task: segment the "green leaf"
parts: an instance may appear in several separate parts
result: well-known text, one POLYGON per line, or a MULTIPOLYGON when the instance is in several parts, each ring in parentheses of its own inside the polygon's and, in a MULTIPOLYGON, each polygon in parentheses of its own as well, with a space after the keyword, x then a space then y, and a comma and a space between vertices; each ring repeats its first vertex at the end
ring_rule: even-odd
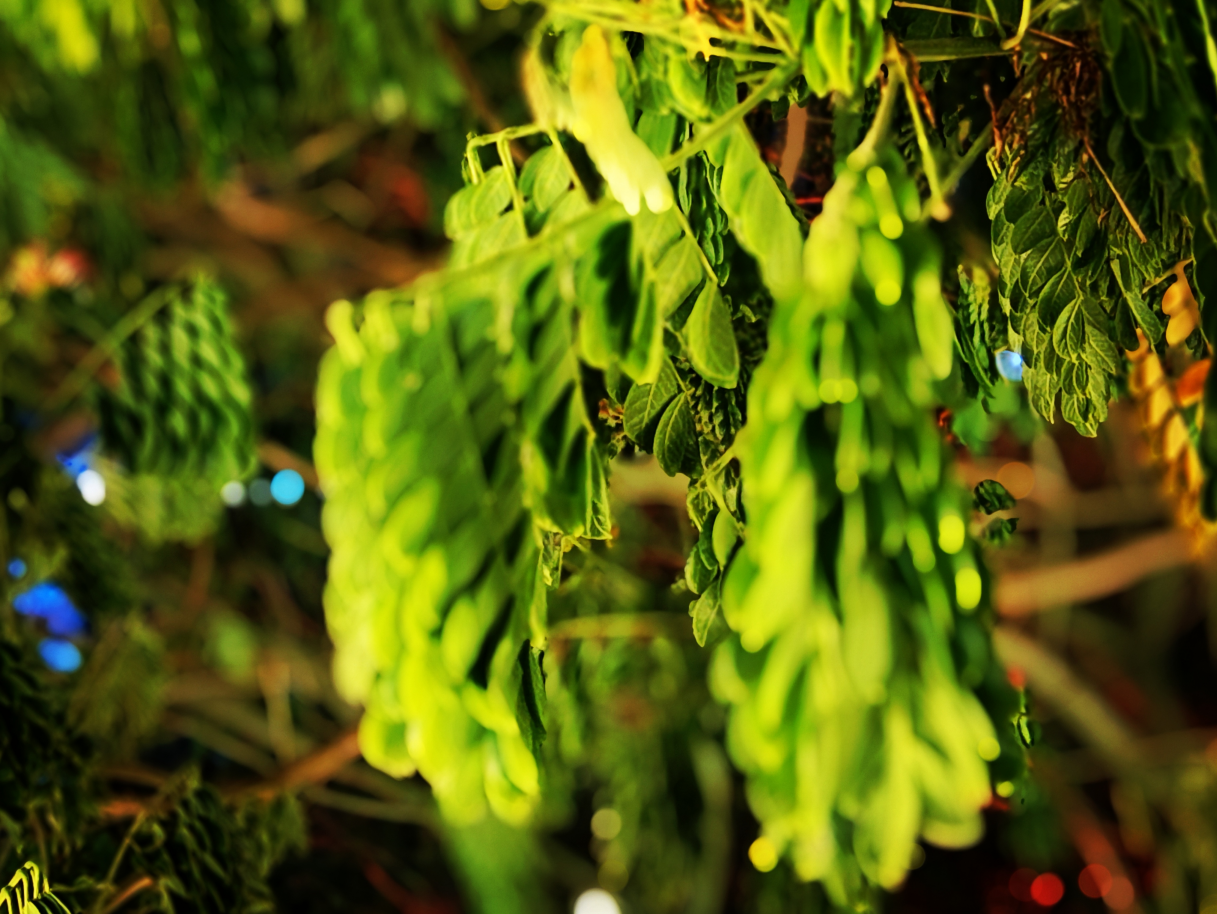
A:
POLYGON ((486 171, 481 182, 465 187, 451 198, 445 210, 444 225, 446 234, 455 241, 492 220, 506 208, 511 201, 511 183, 506 171, 500 164, 486 171))
POLYGON ((1038 206, 1033 208, 1015 224, 1009 243, 1014 254, 1023 254, 1057 241, 1056 227, 1049 210, 1045 207, 1038 206))
POLYGON ((656 156, 661 158, 671 152, 675 138, 678 119, 678 115, 673 112, 660 113, 653 111, 644 111, 640 116, 635 128, 636 133, 656 156))
POLYGON ((982 531, 981 538, 987 545, 998 547, 1008 544, 1016 532, 1018 524, 1018 518, 998 518, 988 523, 982 531))
POLYGON ((1138 287, 1136 279, 1131 270, 1118 258, 1112 258, 1111 263, 1112 271, 1123 294, 1140 328, 1155 346, 1160 342, 1165 328, 1143 298, 1138 287))
POLYGON ((680 391, 679 382, 670 360, 665 358, 662 362, 657 380, 652 384, 636 384, 630 390, 625 403, 624 428, 627 435, 643 450, 652 450, 656 429, 665 409, 680 391))
POLYGON ((1079 301, 1075 300, 1072 304, 1062 311, 1053 328, 1053 344, 1060 357, 1075 360, 1081 358, 1086 336, 1086 329, 1084 313, 1079 301))
POLYGON ((688 557, 685 568, 685 581, 690 591, 695 594, 704 593, 711 583, 719 577, 720 568, 713 551, 712 537, 709 522, 704 527, 688 557))
POLYGON ((736 545, 739 541, 739 527, 733 516, 727 511, 720 510, 714 521, 712 535, 712 542, 714 555, 720 568, 726 568, 736 545))
POLYGON ((992 514, 998 511, 1012 509, 1016 503, 1015 499, 1001 483, 992 479, 987 479, 978 484, 973 491, 973 509, 986 514, 992 514))
POLYGON ((712 624, 718 616, 721 604, 721 597, 722 575, 718 575, 691 608, 693 620, 692 624, 694 636, 699 646, 705 647, 712 624))
POLYGON ((757 260, 764 282, 777 299, 796 295, 802 286, 802 233, 775 179, 765 163, 745 125, 740 122, 730 134, 722 161, 722 174, 717 193, 719 202, 729 218, 731 228, 741 246, 757 260))
POLYGON ((667 475, 672 476, 682 472, 689 473, 696 465, 699 458, 699 449, 693 413, 686 393, 681 393, 668 407, 659 422, 654 438, 654 453, 661 467, 667 475))
POLYGON ((539 211, 548 211, 571 185, 571 177, 564 155, 556 146, 550 145, 534 153, 525 164, 520 177, 520 191, 539 211))
POLYGON ((661 315, 666 319, 681 306, 703 278, 703 272, 697 247, 691 239, 683 237, 669 248, 655 268, 655 287, 656 302, 661 315))
POLYGON ((685 325, 685 333, 691 363, 701 376, 716 386, 730 389, 736 386, 739 378, 740 358, 729 310, 716 283, 707 283, 703 288, 685 325))

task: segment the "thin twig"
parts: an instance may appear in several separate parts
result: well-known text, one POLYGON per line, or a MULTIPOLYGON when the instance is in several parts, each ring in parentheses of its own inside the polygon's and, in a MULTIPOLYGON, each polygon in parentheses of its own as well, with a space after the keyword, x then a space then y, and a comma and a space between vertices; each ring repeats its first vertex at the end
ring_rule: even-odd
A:
POLYGON ((276 471, 290 469, 299 473, 306 485, 315 491, 319 491, 319 478, 317 472, 312 463, 282 445, 270 440, 263 440, 257 444, 257 456, 262 463, 269 468, 276 471))
MULTIPOLYGON (((1000 35, 1004 38, 1005 33, 1001 23, 990 16, 964 11, 949 9, 928 4, 917 3, 904 0, 893 0, 894 6, 968 18, 992 24, 997 27, 1000 35)), ((1032 28, 1027 28, 1027 33, 1043 39, 1058 43, 1067 47, 1076 49, 1076 44, 1053 34, 1032 28)))
POLYGON ((703 129, 699 129, 693 139, 662 160, 663 169, 669 172, 679 166, 682 162, 705 149, 727 132, 745 115, 764 100, 771 89, 785 82, 793 71, 788 67, 778 67, 771 71, 770 76, 747 97, 703 129))
POLYGON ((1087 137, 1083 135, 1082 139, 1089 157, 1094 163, 1115 197, 1119 206, 1142 244, 1147 243, 1147 238, 1127 205, 1095 154, 1087 137))
POLYGON ((84 389, 93 376, 107 361, 124 341, 137 331, 170 300, 171 287, 166 286, 152 293, 120 319, 103 339, 96 344, 45 402, 42 409, 47 412, 55 412, 72 402, 84 389))
POLYGON ((155 885, 155 880, 147 874, 134 879, 126 885, 104 910, 102 914, 112 914, 120 908, 125 902, 138 893, 155 885))
MULTIPOLYGON (((468 97, 470 106, 477 117, 492 133, 501 131, 507 126, 490 104, 467 59, 453 38, 441 29, 438 36, 439 46, 462 85, 468 97)), ((527 152, 519 143, 511 142, 511 157, 521 164, 529 157, 527 152)))
POLYGON ((352 727, 342 733, 339 737, 260 782, 230 792, 229 796, 236 798, 251 796, 268 799, 279 793, 310 784, 325 783, 350 762, 360 757, 357 728, 352 727))

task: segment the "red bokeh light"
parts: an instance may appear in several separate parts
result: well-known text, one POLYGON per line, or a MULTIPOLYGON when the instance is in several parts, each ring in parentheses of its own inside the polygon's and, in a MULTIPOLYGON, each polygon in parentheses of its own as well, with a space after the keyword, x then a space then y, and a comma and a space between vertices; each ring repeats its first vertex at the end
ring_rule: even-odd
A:
POLYGON ((1014 872, 1010 878, 1008 885, 1009 892, 1017 901, 1032 902, 1031 887, 1038 875, 1034 870, 1027 868, 1022 868, 1014 872))
POLYGON ((1109 870, 1101 864, 1091 864, 1082 869, 1078 877, 1078 884, 1080 889, 1088 898, 1101 898, 1107 895, 1112 888, 1113 878, 1109 870))
POLYGON ((1037 876, 1031 884, 1030 889, 1031 900, 1044 907, 1050 907, 1056 904, 1064 897, 1064 883, 1058 876, 1052 873, 1044 873, 1037 876))

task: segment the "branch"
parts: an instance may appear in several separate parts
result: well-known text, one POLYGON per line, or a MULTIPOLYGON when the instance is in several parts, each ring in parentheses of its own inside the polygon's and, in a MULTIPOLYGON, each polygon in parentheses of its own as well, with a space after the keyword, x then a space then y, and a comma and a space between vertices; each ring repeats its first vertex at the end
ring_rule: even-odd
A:
POLYGON ((303 479, 306 485, 315 491, 320 491, 318 474, 312 463, 282 445, 270 440, 262 440, 257 445, 257 456, 262 463, 271 469, 277 471, 287 469, 295 470, 303 479))
POLYGON ((278 793, 309 785, 325 783, 350 762, 360 757, 357 727, 351 727, 334 740, 282 769, 277 773, 262 781, 230 792, 228 796, 235 798, 257 797, 264 800, 272 798, 278 793))
POLYGON ((1052 566, 1005 573, 999 578, 994 595, 994 604, 1000 614, 1007 617, 1020 617, 1065 604, 1086 602, 1119 593, 1147 576, 1188 564, 1193 558, 1189 537, 1179 529, 1169 529, 1152 534, 1092 556, 1052 566))
POLYGON ((104 910, 102 914, 112 914, 132 897, 142 891, 155 885, 155 881, 151 876, 144 875, 134 879, 126 885, 104 910))

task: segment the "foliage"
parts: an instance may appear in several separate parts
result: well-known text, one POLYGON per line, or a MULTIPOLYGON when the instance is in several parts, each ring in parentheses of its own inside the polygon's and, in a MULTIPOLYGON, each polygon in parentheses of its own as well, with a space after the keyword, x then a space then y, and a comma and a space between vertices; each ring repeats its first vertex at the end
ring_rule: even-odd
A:
MULTIPOLYGON (((1127 854, 1151 856, 1159 909, 1208 909, 1213 779, 1199 752, 1164 772, 1099 696, 1079 687, 1055 647, 1095 669, 1120 668, 1078 634, 1113 629, 1090 610, 1043 626, 999 620, 1028 565, 1064 551, 1063 469, 1043 459, 1073 432, 1123 441, 1108 416, 1127 393, 1181 525, 1199 550, 1217 513, 1217 374, 1207 377, 1214 331, 1217 54, 1208 5, 1174 0, 976 1, 937 7, 886 0, 547 0, 528 12, 430 0, 184 0, 170 4, 29 1, 0 7, 0 251, 15 251, 0 296, 0 551, 4 605, 54 590, 83 620, 70 635, 6 613, 0 651, 0 826, 26 864, 3 897, 61 905, 95 911, 266 912, 275 906, 274 867, 312 835, 309 862, 344 847, 349 874, 307 902, 363 909, 351 882, 398 910, 428 909, 432 874, 402 873, 396 847, 445 854, 472 907, 488 914, 556 909, 593 882, 647 912, 882 908, 933 848, 969 848, 996 822, 1016 861, 1061 859, 1061 830, 1101 836, 1077 772, 1105 764, 1127 854), (1030 523, 1000 477, 1031 454, 1038 474, 1030 523), (259 477, 259 461, 307 489, 290 507, 259 477), (504 74, 517 55, 532 123, 497 129, 523 110, 504 74), (389 841, 350 834, 356 815, 396 822, 389 841), (337 296, 321 328, 293 295, 337 296), (383 220, 376 198, 394 197, 408 220, 383 220), (34 649, 76 662, 40 670, 34 649), (447 260, 432 262, 441 210, 447 260), (988 446, 1001 464, 972 462, 988 446)), ((1115 851, 1075 837, 1080 855, 1134 892, 1115 851)), ((1112 674, 1102 687, 1132 718, 1146 697, 1112 674)), ((1085 500, 1096 515, 1129 498, 1122 489, 1085 500)))
POLYGON ((0 904, 10 911, 24 912, 31 911, 40 914, 65 914, 69 910, 50 890, 48 881, 34 862, 27 862, 17 872, 6 887, 0 893, 0 904))

